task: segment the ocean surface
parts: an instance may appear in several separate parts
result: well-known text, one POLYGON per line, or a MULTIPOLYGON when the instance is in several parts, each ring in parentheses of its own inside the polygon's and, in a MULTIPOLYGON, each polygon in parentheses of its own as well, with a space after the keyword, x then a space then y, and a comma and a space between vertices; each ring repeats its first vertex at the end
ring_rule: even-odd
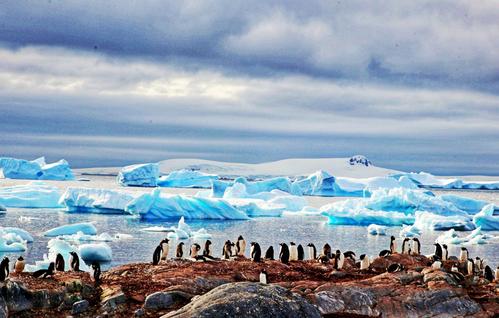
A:
MULTIPOLYGON (((277 254, 279 243, 292 241, 305 246, 312 241, 319 249, 327 242, 336 250, 353 250, 357 255, 364 254, 375 256, 380 250, 389 248, 389 235, 399 236, 400 227, 390 227, 386 236, 368 236, 366 226, 340 226, 327 224, 327 218, 319 216, 292 216, 276 218, 258 218, 242 221, 227 221, 185 220, 194 231, 204 227, 212 236, 214 257, 220 256, 223 242, 228 239, 235 241, 240 234, 248 241, 247 255, 249 255, 249 241, 259 242, 263 252, 272 244, 277 254)), ((0 257, 6 255, 15 260, 21 254, 31 265, 36 260, 41 260, 48 251, 47 246, 49 238, 42 236, 46 230, 65 224, 84 222, 93 222, 99 233, 107 232, 111 234, 122 233, 130 234, 134 238, 108 242, 113 252, 113 261, 102 264, 103 269, 126 263, 151 261, 153 252, 161 239, 166 237, 166 233, 156 232, 146 232, 141 229, 152 226, 176 226, 179 221, 161 222, 147 222, 131 216, 123 215, 81 214, 67 213, 60 209, 41 209, 9 208, 7 213, 0 216, 0 225, 18 227, 26 230, 32 234, 35 242, 28 244, 28 250, 23 253, 0 253, 0 257), (28 221, 20 216, 31 218, 28 221)), ((499 265, 499 244, 476 245, 468 247, 471 257, 479 256, 487 259, 489 264, 494 268, 499 265)), ((437 194, 448 192, 486 201, 499 205, 499 191, 433 191, 437 194)), ((420 237, 423 254, 432 254, 434 241, 442 232, 426 231, 420 237)), ((308 197, 310 205, 317 206, 346 198, 308 197)), ((451 245, 449 249, 451 255, 457 255, 460 247, 451 245)), ((499 231, 495 231, 488 234, 499 235, 499 231)), ((461 232, 460 235, 466 235, 470 232, 461 232)), ((190 244, 191 240, 186 240, 186 245, 190 244)), ((189 254, 186 248, 183 252, 189 254)))

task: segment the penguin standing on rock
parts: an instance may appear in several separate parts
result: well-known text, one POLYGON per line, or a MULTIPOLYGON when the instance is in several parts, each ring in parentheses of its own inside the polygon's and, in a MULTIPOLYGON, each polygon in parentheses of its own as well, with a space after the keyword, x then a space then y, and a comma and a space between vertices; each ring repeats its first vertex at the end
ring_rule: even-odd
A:
POLYGON ((267 273, 265 269, 262 269, 261 273, 260 271, 259 279, 260 283, 264 284, 268 284, 268 277, 267 273))
POLYGON ((280 250, 279 257, 280 261, 284 264, 288 264, 289 262, 290 256, 290 252, 288 247, 287 244, 283 243, 280 243, 280 250))
POLYGON ((252 261, 255 262, 261 262, 261 249, 259 244, 255 242, 251 242, 250 245, 251 246, 250 251, 250 256, 252 261))
POLYGON ((410 242, 409 244, 410 239, 409 238, 405 238, 403 241, 402 246, 402 254, 410 254, 410 242))
POLYGON ((153 253, 153 265, 158 265, 161 259, 162 247, 160 243, 155 249, 153 253))
POLYGON ((322 255, 326 256, 329 259, 333 258, 332 257, 332 251, 331 246, 327 243, 323 246, 323 250, 322 255))
POLYGON ((459 259, 460 262, 466 262, 468 260, 469 256, 469 254, 467 248, 463 247, 461 247, 461 249, 459 259))
POLYGON ((443 244, 442 247, 443 248, 442 255, 442 261, 447 261, 449 257, 448 252, 448 246, 445 244, 443 244))
POLYGON ((228 240, 224 243, 223 250, 222 254, 224 259, 229 260, 232 255, 231 248, 232 244, 230 240, 228 240))
POLYGON ((337 270, 339 270, 343 268, 344 260, 344 256, 341 252, 340 250, 337 250, 335 254, 334 260, 335 260, 334 264, 334 268, 337 270))
POLYGON ((493 282, 494 280, 494 275, 490 266, 486 265, 484 271, 484 278, 488 280, 489 282, 493 282))
POLYGON ((239 256, 244 256, 246 247, 246 242, 242 236, 240 235, 237 240, 236 247, 236 255, 239 256))
POLYGON ((469 258, 467 261, 466 266, 466 271, 467 275, 474 275, 474 267, 475 267, 473 259, 469 258))
POLYGON ((270 260, 274 260, 274 251, 273 246, 270 246, 267 250, 265 254, 265 259, 270 260))
POLYGON ((299 261, 303 261, 304 259, 304 250, 301 244, 300 243, 297 247, 297 253, 298 257, 297 255, 299 261))
POLYGON ((2 261, 0 263, 0 282, 2 282, 6 280, 6 279, 9 275, 9 263, 10 261, 8 257, 4 257, 2 261))
POLYGON ((391 236, 390 241, 390 250, 391 254, 393 254, 397 253, 397 247, 396 240, 394 236, 391 236))
POLYGON ((33 275, 34 277, 38 278, 43 277, 41 278, 46 278, 54 275, 55 265, 54 261, 53 263, 52 261, 49 265, 48 269, 42 269, 34 272, 33 275))
POLYGON ((207 240, 204 247, 203 254, 204 257, 208 257, 210 258, 212 257, 211 244, 212 244, 211 240, 207 240))
POLYGON ((23 272, 25 267, 25 261, 23 257, 21 256, 19 256, 19 257, 15 263, 14 266, 14 272, 17 274, 19 274, 23 272))
POLYGON ((296 244, 294 242, 290 242, 289 251, 289 260, 292 261, 297 261, 298 259, 298 253, 296 244))
POLYGON ((309 260, 316 260, 317 258, 317 253, 315 245, 312 243, 310 243, 307 245, 308 249, 309 260))
POLYGON ((176 258, 182 258, 183 256, 183 247, 184 243, 182 242, 181 242, 177 245, 176 250, 176 258))
POLYGON ((443 253, 441 245, 438 243, 436 243, 434 244, 435 248, 435 252, 433 256, 433 259, 436 260, 441 260, 443 256, 443 253))
POLYGON ((169 251, 169 239, 165 238, 160 243, 160 245, 162 249, 161 256, 161 260, 163 260, 163 261, 167 259, 169 251))
POLYGON ((65 265, 64 256, 63 258, 62 254, 59 253, 56 255, 55 266, 56 271, 64 272, 65 270, 65 265))
POLYGON ((421 251, 421 246, 420 242, 418 238, 413 238, 413 245, 414 247, 412 251, 412 255, 420 255, 421 251))
POLYGON ((91 266, 93 271, 93 277, 95 282, 98 283, 100 282, 101 269, 100 264, 99 262, 95 261, 94 261, 91 266))
POLYGON ((355 256, 356 258, 356 254, 352 251, 348 251, 343 253, 345 259, 348 258, 355 262, 356 261, 355 256))
POLYGON ((76 271, 76 272, 80 271, 79 266, 80 266, 80 262, 78 254, 75 252, 70 252, 70 267, 72 271, 76 271))
POLYGON ((200 245, 196 243, 194 243, 193 245, 192 243, 190 250, 190 254, 189 254, 191 258, 193 258, 197 259, 198 255, 198 254, 201 249, 200 245))
POLYGON ((360 262, 360 270, 368 270, 370 265, 369 258, 366 254, 363 254, 359 256, 360 262))

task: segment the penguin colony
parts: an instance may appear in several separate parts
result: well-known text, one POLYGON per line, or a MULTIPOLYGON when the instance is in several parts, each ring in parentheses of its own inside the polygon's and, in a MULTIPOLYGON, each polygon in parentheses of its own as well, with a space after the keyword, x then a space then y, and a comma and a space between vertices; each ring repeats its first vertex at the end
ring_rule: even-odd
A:
MULTIPOLYGON (((290 241, 289 246, 285 243, 279 243, 279 249, 278 260, 284 264, 299 261, 315 261, 325 264, 332 264, 335 270, 341 270, 346 259, 350 259, 360 271, 368 271, 371 264, 370 257, 362 253, 357 260, 356 255, 353 251, 342 252, 336 249, 335 253, 327 242, 319 252, 313 243, 307 244, 308 258, 306 259, 303 246, 290 241)), ((485 260, 479 257, 471 258, 467 248, 462 247, 459 256, 449 256, 448 247, 444 244, 434 243, 434 253, 426 256, 431 262, 430 266, 434 269, 443 269, 443 262, 452 261, 451 273, 462 276, 480 276, 491 282, 499 282, 499 266, 493 271, 491 267, 487 265, 485 260)), ((245 258, 246 242, 240 235, 234 243, 227 239, 223 246, 221 260, 232 260, 236 258, 245 258)), ((188 255, 192 261, 201 261, 220 260, 220 258, 215 258, 211 247, 212 241, 206 240, 203 249, 196 243, 191 244, 188 255)), ((32 276, 39 278, 47 278, 52 276, 57 272, 63 272, 66 268, 66 263, 64 258, 61 254, 57 254, 54 261, 50 263, 47 269, 43 269, 33 272, 32 276)), ((266 260, 276 260, 273 246, 268 247, 263 257, 261 248, 258 242, 250 242, 250 259, 255 262, 262 262, 266 260)), ((165 237, 153 251, 153 265, 158 265, 162 261, 167 261, 170 248, 170 241, 165 237)), ((401 247, 401 254, 412 255, 421 255, 421 244, 418 238, 404 238, 401 247)), ((8 257, 4 257, 0 264, 0 282, 6 281, 10 274, 10 261, 8 257)), ((387 257, 398 252, 396 237, 391 236, 388 248, 379 252, 378 257, 387 257)), ((77 253, 71 251, 68 261, 69 269, 76 272, 80 271, 80 259, 77 253)), ((91 266, 93 278, 96 284, 100 282, 101 268, 99 262, 93 262, 91 266)), ((25 266, 25 261, 21 255, 14 264, 13 270, 16 274, 23 273, 25 266)), ((176 245, 175 254, 176 259, 184 259, 184 241, 176 245)), ((405 269, 402 264, 394 263, 385 268, 387 272, 399 272, 405 269)), ((263 270, 260 274, 260 282, 268 283, 267 271, 263 270)))

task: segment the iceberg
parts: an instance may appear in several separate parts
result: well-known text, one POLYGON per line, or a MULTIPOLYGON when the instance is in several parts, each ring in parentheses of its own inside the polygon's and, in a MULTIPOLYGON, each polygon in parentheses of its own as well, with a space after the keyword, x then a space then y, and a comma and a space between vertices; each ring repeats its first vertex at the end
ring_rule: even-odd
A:
POLYGON ((236 209, 226 201, 222 199, 215 199, 194 197, 190 197, 182 195, 174 195, 165 193, 161 193, 160 188, 155 188, 151 193, 143 194, 127 204, 125 211, 138 215, 143 219, 154 220, 177 218, 182 216, 188 219, 242 219, 248 219, 248 216, 242 211, 236 209))
POLYGON ((168 233, 167 237, 171 239, 182 240, 192 238, 196 240, 209 239, 213 237, 208 233, 206 229, 202 228, 194 232, 190 227, 185 221, 184 217, 181 217, 176 228, 174 227, 170 228, 172 232, 168 233))
POLYGON ((445 231, 451 229, 455 229, 461 231, 468 231, 473 230, 476 228, 471 217, 467 215, 441 215, 435 214, 425 211, 416 211, 416 219, 414 223, 414 226, 420 229, 426 229, 438 231, 445 231))
POLYGON ((386 235, 387 226, 382 226, 375 224, 370 224, 367 228, 367 230, 368 234, 375 235, 386 235))
POLYGON ((222 181, 218 180, 214 180, 212 183, 211 197, 216 198, 221 198, 223 197, 225 192, 228 187, 232 186, 233 183, 231 182, 222 181))
POLYGON ((413 225, 404 225, 406 226, 402 226, 402 228, 400 232, 399 233, 399 237, 405 238, 408 237, 415 237, 420 236, 422 231, 417 226, 413 225))
POLYGON ((325 171, 321 170, 316 172, 303 179, 296 180, 293 184, 293 193, 296 194, 310 195, 325 196, 332 196, 338 193, 339 190, 335 182, 336 178, 325 171))
POLYGON ((95 235, 97 234, 97 230, 93 224, 91 223, 78 223, 74 224, 70 224, 57 227, 47 231, 44 234, 44 236, 53 237, 57 236, 77 234, 78 232, 82 232, 83 234, 90 235, 95 235))
POLYGON ((78 250, 80 254, 82 259, 89 262, 96 261, 103 262, 107 262, 112 260, 112 251, 110 247, 106 243, 100 242, 102 243, 97 243, 83 244, 78 247, 78 250))
POLYGON ((67 241, 82 242, 92 241, 109 242, 116 240, 117 238, 112 236, 106 232, 102 233, 98 235, 92 235, 84 234, 83 232, 79 231, 76 234, 66 235, 59 236, 59 238, 67 241))
POLYGON ((60 204, 66 206, 66 212, 86 212, 93 213, 116 214, 121 214, 126 213, 125 210, 126 205, 139 195, 138 193, 128 193, 123 191, 102 189, 82 188, 68 188, 62 196, 59 201, 60 204))
POLYGON ((7 211, 6 207, 0 204, 0 213, 5 213, 7 211))
POLYGON ((148 227, 140 229, 143 231, 152 232, 174 232, 171 227, 157 226, 151 226, 153 227, 148 227))
POLYGON ((468 181, 455 178, 438 178, 431 174, 424 172, 414 173, 409 173, 395 174, 390 177, 397 178, 397 179, 403 176, 410 179, 419 186, 424 187, 434 188, 455 189, 482 189, 495 190, 499 189, 499 181, 468 181))
POLYGON ((441 195, 440 199, 451 203, 458 208, 465 211, 469 214, 475 214, 481 211, 483 207, 489 204, 488 202, 480 200, 473 199, 451 194, 441 195))
POLYGON ((9 207, 36 208, 57 208, 62 206, 58 202, 61 194, 59 189, 57 187, 49 185, 40 181, 33 181, 24 185, 20 185, 4 187, 0 187, 0 204, 9 207))
POLYGON ((159 175, 159 165, 156 163, 147 163, 145 164, 139 164, 127 166, 122 168, 117 176, 117 180, 120 185, 127 186, 152 187, 156 187, 159 175))
POLYGON ((246 193, 250 195, 256 194, 262 192, 269 192, 273 190, 278 190, 289 193, 292 193, 292 184, 290 179, 286 177, 278 177, 259 181, 255 181, 249 182, 245 177, 239 177, 234 180, 234 184, 244 184, 246 193))
POLYGON ((208 188, 212 187, 212 182, 218 180, 218 175, 209 174, 198 171, 193 170, 181 169, 183 170, 173 171, 166 176, 161 176, 158 181, 158 185, 162 187, 187 188, 208 188))
POLYGON ((372 162, 366 157, 363 155, 354 155, 356 156, 352 156, 349 160, 349 164, 352 165, 363 165, 367 167, 370 166, 372 166, 372 162))
POLYGON ((52 180, 74 180, 74 175, 67 161, 63 159, 50 164, 46 164, 44 156, 32 161, 5 157, 1 157, 0 160, 0 170, 5 178, 16 179, 52 180))
POLYGON ((474 230, 467 236, 459 237, 459 236, 454 229, 445 232, 436 239, 436 242, 442 244, 465 245, 469 245, 486 244, 491 242, 489 241, 496 241, 499 237, 493 236, 494 235, 483 234, 481 228, 479 227, 474 230))
POLYGON ((490 231, 499 230, 499 215, 494 215, 495 206, 492 204, 488 204, 478 213, 473 217, 473 221, 475 225, 485 231, 490 231))
POLYGON ((10 233, 12 233, 18 236, 24 241, 28 242, 29 243, 33 242, 34 240, 31 234, 28 232, 22 229, 14 227, 1 227, 0 225, 0 235, 10 233))
MULTIPOLYGON (((76 252, 81 260, 82 258, 79 253, 78 248, 61 239, 57 238, 54 238, 49 240, 47 245, 48 249, 48 255, 43 255, 43 260, 35 262, 35 265, 27 264, 25 270, 27 272, 33 272, 40 269, 47 269, 50 263, 51 262, 55 262, 56 257, 59 252, 62 255, 65 261, 65 269, 66 271, 70 269, 70 263, 69 265, 70 256, 69 252, 76 252)), ((82 261, 80 261, 80 270, 89 272, 90 268, 82 261)))
POLYGON ((4 236, 0 234, 0 252, 2 253, 23 252, 27 250, 26 244, 18 242, 12 242, 12 239, 4 236))
POLYGON ((238 210, 243 211, 247 216, 252 217, 280 217, 286 209, 285 205, 274 204, 258 199, 225 199, 228 203, 238 210))

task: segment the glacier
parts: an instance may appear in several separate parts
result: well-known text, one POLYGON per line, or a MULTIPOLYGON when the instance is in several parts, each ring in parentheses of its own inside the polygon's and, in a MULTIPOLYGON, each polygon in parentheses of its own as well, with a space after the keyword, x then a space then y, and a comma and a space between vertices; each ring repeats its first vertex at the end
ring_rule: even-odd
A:
POLYGON ((142 218, 148 220, 177 218, 183 216, 187 219, 248 219, 248 216, 242 211, 238 210, 222 199, 216 199, 192 197, 162 193, 160 189, 156 188, 149 193, 143 194, 128 203, 125 209, 127 212, 138 215, 142 218))
POLYGON ((204 173, 199 171, 193 170, 181 169, 183 170, 173 171, 165 176, 161 176, 158 181, 158 185, 162 187, 190 188, 212 188, 212 181, 218 180, 218 176, 216 175, 204 173))
POLYGON ((453 189, 476 189, 499 190, 499 182, 495 181, 468 181, 456 178, 438 178, 430 173, 422 172, 416 173, 412 172, 410 173, 406 173, 394 174, 390 176, 397 179, 404 176, 410 179, 419 186, 424 187, 434 188, 453 189))
POLYGON ((74 180, 74 175, 67 161, 63 159, 50 164, 46 164, 44 156, 32 161, 6 157, 0 157, 0 170, 5 178, 16 179, 52 180, 74 180))
POLYGON ((382 236, 387 234, 386 233, 387 227, 376 224, 370 224, 367 228, 367 230, 368 234, 373 235, 378 235, 382 236))
POLYGON ((487 231, 499 230, 499 215, 494 215, 495 206, 492 203, 483 207, 481 211, 473 216, 473 221, 476 226, 481 228, 482 230, 487 231))
POLYGON ((80 232, 87 235, 97 235, 97 230, 92 223, 76 223, 74 224, 69 224, 60 226, 49 230, 44 233, 44 236, 53 237, 65 235, 69 235, 76 234, 80 232))
POLYGON ((103 242, 99 242, 101 243, 96 243, 82 244, 78 246, 78 251, 82 259, 88 262, 96 261, 103 262, 107 262, 112 260, 112 250, 109 245, 103 242))
POLYGON ((9 207, 34 208, 58 208, 62 206, 58 202, 61 195, 60 191, 57 187, 49 185, 41 181, 33 181, 23 185, 10 186, 4 187, 0 187, 0 204, 9 207))
POLYGON ((159 171, 159 165, 156 163, 146 163, 144 164, 139 164, 127 166, 122 168, 117 176, 117 180, 120 185, 127 186, 154 187, 158 185, 159 171))
POLYGON ((141 194, 139 193, 129 193, 124 191, 103 189, 83 188, 68 188, 61 197, 59 203, 65 206, 67 212, 83 212, 111 214, 120 214, 127 213, 125 210, 127 204, 141 194))

